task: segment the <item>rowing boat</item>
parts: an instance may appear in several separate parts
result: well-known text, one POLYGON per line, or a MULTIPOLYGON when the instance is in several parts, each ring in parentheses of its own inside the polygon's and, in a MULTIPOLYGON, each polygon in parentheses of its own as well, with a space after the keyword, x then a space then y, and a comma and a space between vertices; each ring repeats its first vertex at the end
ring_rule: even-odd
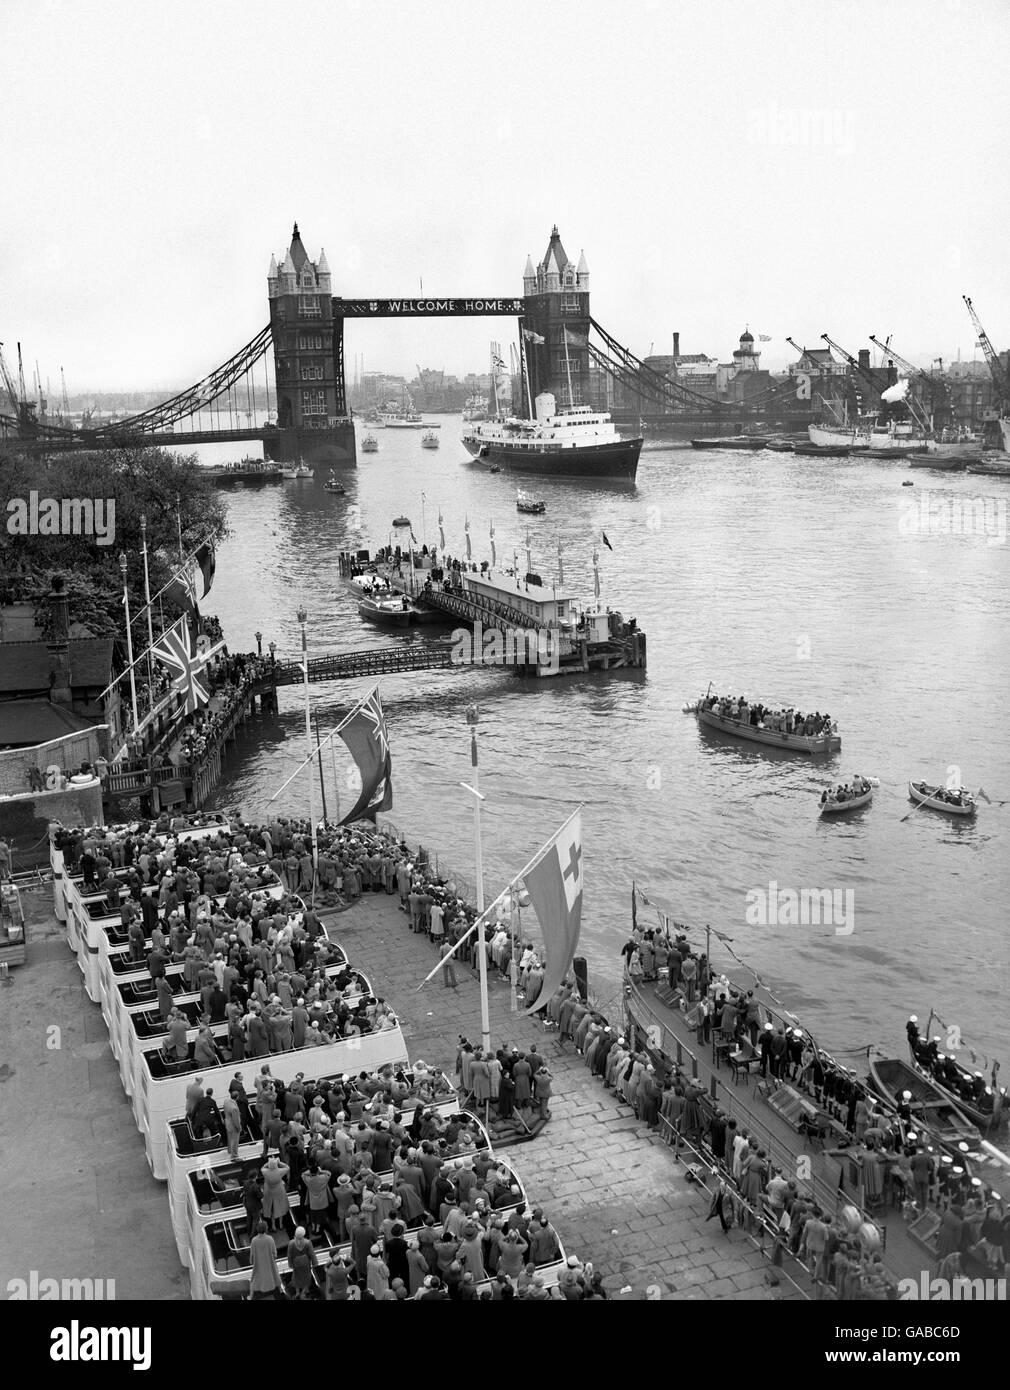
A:
POLYGON ((961 791, 962 800, 960 804, 948 802, 939 795, 945 789, 938 787, 929 787, 926 783, 909 781, 908 788, 910 799, 922 805, 950 815, 965 817, 974 815, 976 808, 974 800, 967 792, 961 791))
MULTIPOLYGON (((998 1125, 998 1117, 992 1105, 988 1110, 981 1109, 978 1104, 954 1091, 950 1085, 946 1085, 930 1074, 929 1070, 919 1062, 910 1046, 915 1070, 928 1079, 934 1087, 950 1100, 951 1104, 964 1113, 984 1134, 998 1125)), ((956 1071, 965 1084, 970 1084, 973 1079, 965 1068, 955 1063, 956 1071)))
POLYGON ((849 797, 841 801, 829 796, 828 800, 821 803, 820 810, 821 815, 830 815, 843 813, 854 810, 866 805, 872 800, 874 788, 870 787, 860 795, 849 797))
POLYGON ((952 1145, 965 1142, 974 1147, 978 1144, 978 1131, 968 1118, 934 1082, 901 1058, 878 1058, 871 1056, 869 1060, 869 1072, 871 1083, 876 1091, 897 1108, 903 1103, 903 1092, 910 1091, 911 1098, 908 1102, 914 1124, 933 1130, 943 1140, 952 1145))
POLYGON ((774 747, 811 754, 838 752, 842 741, 837 733, 811 735, 791 734, 767 728, 717 714, 713 711, 696 707, 694 711, 700 724, 740 738, 774 747))

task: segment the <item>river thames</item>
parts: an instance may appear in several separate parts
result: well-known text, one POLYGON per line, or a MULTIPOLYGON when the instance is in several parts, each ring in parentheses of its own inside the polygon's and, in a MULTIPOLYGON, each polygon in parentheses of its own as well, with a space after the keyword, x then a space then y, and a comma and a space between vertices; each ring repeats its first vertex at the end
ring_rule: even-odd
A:
MULTIPOLYGON (((383 679, 380 686, 393 751, 394 824, 473 878, 473 843, 466 708, 480 709, 485 881, 492 896, 581 801, 586 875, 582 945, 601 1004, 617 998, 620 948, 629 933, 631 879, 697 930, 711 923, 828 1049, 842 1054, 875 1043, 892 1055, 903 1052, 906 1016, 935 1009, 981 1053, 1005 1053, 1010 803, 1010 747, 1003 718, 1010 678, 1006 512, 1010 483, 1000 478, 909 471, 901 462, 821 460, 785 454, 700 451, 648 443, 635 486, 536 481, 548 507, 541 518, 516 514, 516 477, 471 463, 459 441, 460 417, 442 416, 439 451, 422 450, 419 431, 379 430, 379 451, 340 473, 347 496, 327 495, 318 480, 228 492, 231 535, 220 551, 209 610, 219 614, 231 651, 253 650, 256 629, 286 657, 299 649, 296 609, 307 606, 310 654, 403 642, 364 624, 337 570, 339 550, 386 543, 394 515, 407 514, 418 539, 437 544, 441 510, 450 554, 464 555, 467 517, 475 559, 489 558, 492 519, 500 564, 524 563, 528 528, 533 570, 551 582, 561 540, 566 588, 592 602, 594 543, 599 550, 603 603, 637 619, 649 638, 647 672, 534 682, 500 671, 422 672, 383 679), (839 724, 843 751, 828 761, 785 755, 704 732, 681 709, 711 684, 718 691, 832 714, 839 724), (748 920, 747 896, 770 887, 852 891, 851 932, 823 925, 757 925, 748 920), (909 803, 908 778, 947 779, 950 768, 993 800, 964 824, 909 803), (871 807, 829 822, 817 817, 820 790, 857 772, 881 780, 871 807), (951 534, 942 526, 952 498, 986 500, 999 525, 951 534)), ((230 756, 215 801, 256 819, 305 753, 303 693, 285 689, 278 716, 255 720, 230 756)), ((312 687, 313 707, 325 734, 368 685, 337 682, 312 687)), ((302 775, 274 805, 306 815, 309 788, 302 775)), ((200 450, 205 463, 239 457, 234 445, 200 450)), ((348 761, 342 756, 335 773, 346 798, 348 761)), ((333 816, 333 778, 328 757, 323 768, 333 816)), ((714 965, 733 965, 713 938, 714 965)))

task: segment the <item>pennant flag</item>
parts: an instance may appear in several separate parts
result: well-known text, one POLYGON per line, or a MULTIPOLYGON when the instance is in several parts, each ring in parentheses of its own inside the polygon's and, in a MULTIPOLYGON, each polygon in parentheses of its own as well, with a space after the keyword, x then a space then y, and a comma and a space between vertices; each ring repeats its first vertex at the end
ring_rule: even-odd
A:
POLYGON ((444 524, 442 512, 440 510, 438 519, 440 539, 440 548, 444 553, 446 545, 444 531, 444 524))
POLYGON ((524 335, 529 342, 534 345, 542 345, 546 342, 544 337, 529 329, 523 329, 524 335))
POLYGON ((174 672, 172 683, 174 690, 184 697, 184 713, 193 714, 211 699, 203 678, 206 665, 225 646, 224 642, 220 642, 202 652, 193 653, 188 622, 185 617, 152 645, 151 654, 174 672))
POLYGON ((613 552, 613 547, 608 538, 605 531, 602 534, 602 540, 605 546, 613 552))
POLYGON ((771 335, 759 334, 757 339, 761 342, 768 342, 772 341, 771 335))
POLYGON ((977 796, 982 799, 988 804, 992 804, 990 798, 983 788, 979 787, 977 792, 977 796))
POLYGON ((195 608, 198 602, 195 577, 197 568, 190 562, 186 562, 181 569, 174 574, 164 588, 163 592, 165 600, 170 602, 187 611, 195 608))
POLYGON ((466 557, 468 561, 472 559, 471 542, 469 531, 469 523, 468 518, 465 521, 466 545, 466 557))
POLYGON ((343 723, 337 731, 355 760, 361 777, 362 787, 357 801, 339 823, 343 825, 392 807, 391 758, 385 721, 377 685, 375 686, 343 723))
POLYGON ((530 1014, 542 1009, 563 981, 572 963, 580 933, 583 892, 581 813, 580 809, 570 817, 552 839, 533 868, 525 872, 524 881, 534 906, 543 937, 546 956, 543 984, 537 1000, 525 1013, 530 1014))
POLYGON ((636 892, 634 881, 633 880, 631 901, 632 915, 632 923, 633 931, 637 929, 637 915, 636 892))
POLYGON ((195 558, 201 572, 203 583, 203 592, 200 597, 200 601, 204 601, 211 589, 216 569, 216 552, 212 542, 207 542, 196 550, 195 558))
POLYGON ((496 564, 496 557, 495 534, 493 520, 490 523, 490 535, 491 557, 491 561, 492 569, 496 564))
POLYGON ((418 544, 417 540, 412 530, 411 527, 409 532, 412 544, 416 547, 418 544))

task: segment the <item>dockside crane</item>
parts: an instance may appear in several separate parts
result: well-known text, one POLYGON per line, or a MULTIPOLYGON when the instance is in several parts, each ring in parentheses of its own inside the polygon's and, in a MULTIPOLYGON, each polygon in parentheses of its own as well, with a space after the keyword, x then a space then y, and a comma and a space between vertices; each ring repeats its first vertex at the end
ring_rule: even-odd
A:
MULTIPOLYGON (((954 406, 948 382, 942 375, 938 377, 916 366, 896 352, 891 345, 891 334, 883 342, 872 333, 868 339, 882 350, 887 358, 905 372, 911 382, 916 380, 928 387, 930 408, 934 426, 940 428, 952 423, 954 415, 954 406), (942 409, 937 411, 936 398, 938 386, 942 395, 942 409)), ((942 359, 934 359, 939 360, 942 374, 942 359)))
POLYGON ((25 388, 20 344, 18 344, 18 377, 16 382, 3 354, 3 345, 0 341, 0 371, 5 391, 10 401, 14 419, 20 436, 27 437, 37 432, 36 403, 28 401, 25 388))
POLYGON ((961 295, 968 308, 968 313, 978 338, 978 344, 984 354, 996 393, 996 398, 993 402, 1000 414, 1006 414, 1010 407, 1010 382, 997 353, 975 309, 967 295, 961 295))

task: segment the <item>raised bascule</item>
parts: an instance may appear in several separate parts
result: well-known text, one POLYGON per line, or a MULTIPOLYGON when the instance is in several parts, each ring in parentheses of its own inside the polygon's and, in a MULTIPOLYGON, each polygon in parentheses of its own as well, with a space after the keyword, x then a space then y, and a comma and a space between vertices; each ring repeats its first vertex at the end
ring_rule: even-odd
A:
POLYGON ((231 441, 262 442, 266 458, 278 462, 302 461, 316 468, 355 464, 355 436, 345 388, 344 333, 346 321, 459 317, 516 318, 520 347, 522 408, 541 391, 553 394, 559 402, 609 411, 615 421, 714 434, 752 422, 771 412, 804 427, 811 415, 797 416, 794 382, 777 383, 744 405, 718 401, 640 360, 591 317, 588 265, 583 251, 574 263, 564 249, 557 226, 553 226, 546 252, 537 266, 527 256, 522 295, 444 295, 397 298, 335 296, 325 251, 312 261, 295 223, 287 251, 271 256, 267 279, 269 324, 227 361, 191 387, 160 404, 128 418, 97 425, 37 414, 25 397, 23 378, 4 372, 9 411, 0 414, 0 447, 52 454, 72 450, 231 441), (273 347, 274 401, 264 361, 273 347))

